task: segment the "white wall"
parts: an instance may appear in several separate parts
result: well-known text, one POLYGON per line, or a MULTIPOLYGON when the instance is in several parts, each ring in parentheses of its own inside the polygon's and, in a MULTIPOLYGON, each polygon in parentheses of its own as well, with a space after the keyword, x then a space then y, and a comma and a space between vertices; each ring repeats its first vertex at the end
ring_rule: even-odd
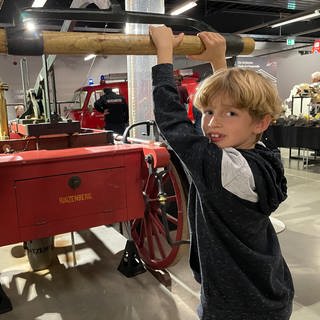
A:
MULTIPOLYGON (((58 101, 71 99, 75 90, 81 86, 88 84, 88 78, 93 78, 96 84, 98 82, 101 74, 104 74, 120 72, 126 72, 126 56, 120 56, 96 57, 93 66, 91 67, 93 60, 88 61, 84 61, 84 56, 58 56, 54 65, 56 84, 57 97, 58 101)), ((6 97, 7 103, 19 103, 23 102, 22 85, 20 67, 20 57, 14 56, 0 55, 0 81, 8 83, 9 89, 6 93, 6 97)), ((41 69, 42 65, 41 57, 27 57, 30 81, 31 87, 34 87, 37 75, 41 69)))
POLYGON ((316 71, 320 71, 320 54, 316 54, 302 55, 297 54, 281 60, 278 64, 278 87, 279 93, 282 99, 284 99, 288 97, 293 86, 297 84, 304 83, 311 83, 311 74, 316 71))
MULTIPOLYGON (((5 96, 7 103, 19 103, 23 102, 22 83, 21 79, 20 64, 20 57, 16 56, 0 55, 0 81, 8 84, 9 89, 5 92, 5 96)), ((32 70, 39 70, 41 63, 41 57, 33 57, 29 59, 29 68, 32 70)), ((11 119, 15 118, 14 106, 8 106, 8 118, 11 119)), ((34 83, 36 78, 35 72, 30 72, 30 79, 31 83, 34 83)))
MULTIPOLYGON (((9 89, 6 93, 7 102, 15 101, 17 99, 23 102, 23 96, 21 96, 22 92, 22 87, 20 67, 20 57, 18 56, 0 55, 0 81, 8 83, 9 89)), ((39 70, 41 63, 41 57, 33 57, 28 58, 29 70, 39 70)), ((36 78, 35 72, 30 72, 30 79, 31 83, 34 83, 36 78)))
POLYGON ((99 84, 100 74, 119 73, 126 72, 126 56, 120 56, 96 57, 95 60, 84 61, 82 56, 77 57, 63 56, 59 56, 56 61, 55 66, 56 87, 57 93, 57 99, 58 101, 71 99, 75 90, 80 87, 88 84, 88 79, 92 78, 95 84, 99 84))

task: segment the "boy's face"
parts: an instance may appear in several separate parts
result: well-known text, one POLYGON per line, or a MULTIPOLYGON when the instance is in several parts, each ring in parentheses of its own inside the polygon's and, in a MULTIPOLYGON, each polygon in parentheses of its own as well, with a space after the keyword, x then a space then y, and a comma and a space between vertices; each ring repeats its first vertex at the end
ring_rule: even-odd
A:
POLYGON ((250 115, 246 109, 239 109, 229 97, 220 93, 212 99, 207 107, 202 110, 202 129, 206 137, 213 143, 214 143, 221 148, 233 147, 239 149, 252 149, 255 145, 257 135, 264 131, 268 126, 270 122, 266 119, 262 120, 254 120, 250 115))

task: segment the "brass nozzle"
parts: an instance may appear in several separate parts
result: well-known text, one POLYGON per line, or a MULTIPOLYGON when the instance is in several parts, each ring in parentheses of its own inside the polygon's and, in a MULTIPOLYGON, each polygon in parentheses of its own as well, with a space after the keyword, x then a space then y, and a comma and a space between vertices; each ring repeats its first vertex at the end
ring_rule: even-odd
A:
POLYGON ((166 203, 167 199, 166 194, 162 194, 164 193, 158 195, 158 200, 162 206, 163 205, 166 203))
POLYGON ((8 90, 8 84, 1 82, 0 83, 0 138, 1 140, 8 139, 9 137, 8 117, 7 110, 6 102, 4 92, 4 90, 8 90))

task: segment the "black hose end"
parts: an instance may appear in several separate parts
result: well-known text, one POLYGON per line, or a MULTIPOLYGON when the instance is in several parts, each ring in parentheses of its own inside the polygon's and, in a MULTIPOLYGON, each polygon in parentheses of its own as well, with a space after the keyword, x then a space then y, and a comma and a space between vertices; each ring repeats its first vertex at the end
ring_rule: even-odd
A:
POLYGON ((43 41, 43 37, 41 32, 32 31, 28 31, 22 28, 10 27, 6 28, 7 40, 8 54, 11 55, 35 56, 41 56, 44 50, 43 41))
POLYGON ((226 41, 226 56, 236 56, 242 53, 244 48, 244 44, 241 37, 237 35, 229 34, 221 34, 225 37, 226 41))

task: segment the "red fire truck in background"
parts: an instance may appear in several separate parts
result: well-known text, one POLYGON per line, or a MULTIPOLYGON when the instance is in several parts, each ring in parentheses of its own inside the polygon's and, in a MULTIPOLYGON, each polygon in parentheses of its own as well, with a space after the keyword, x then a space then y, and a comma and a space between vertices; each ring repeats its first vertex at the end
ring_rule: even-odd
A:
MULTIPOLYGON (((82 87, 75 91, 73 99, 73 103, 68 105, 64 110, 60 110, 65 117, 80 121, 81 127, 84 128, 102 129, 105 127, 104 118, 104 114, 97 111, 94 107, 94 102, 100 98, 104 94, 103 89, 108 87, 113 89, 113 91, 123 96, 128 104, 128 94, 127 75, 124 73, 120 73, 116 74, 110 74, 101 76, 99 85, 90 85, 82 87)), ((193 120, 192 107, 192 99, 197 87, 199 79, 199 75, 189 70, 179 70, 175 71, 176 74, 180 74, 183 78, 182 85, 186 87, 188 91, 190 99, 189 100, 188 115, 191 120, 193 120)))

